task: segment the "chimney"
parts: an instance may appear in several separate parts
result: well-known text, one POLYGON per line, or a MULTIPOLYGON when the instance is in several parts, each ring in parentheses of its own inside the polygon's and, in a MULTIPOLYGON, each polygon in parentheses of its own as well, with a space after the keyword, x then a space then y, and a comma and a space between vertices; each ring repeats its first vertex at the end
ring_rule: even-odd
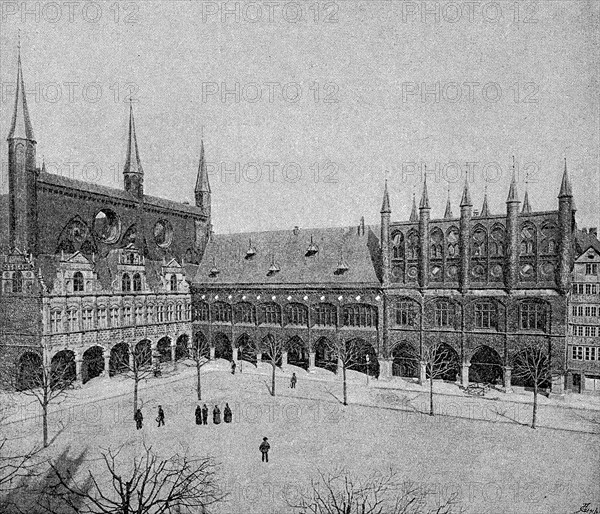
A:
POLYGON ((589 234, 596 238, 597 238, 597 227, 590 227, 589 230, 589 234))
POLYGON ((359 235, 364 235, 365 231, 365 223, 364 216, 361 216, 359 227, 359 235))
POLYGON ((473 217, 478 217, 479 215, 479 211, 477 210, 473 210, 473 217))

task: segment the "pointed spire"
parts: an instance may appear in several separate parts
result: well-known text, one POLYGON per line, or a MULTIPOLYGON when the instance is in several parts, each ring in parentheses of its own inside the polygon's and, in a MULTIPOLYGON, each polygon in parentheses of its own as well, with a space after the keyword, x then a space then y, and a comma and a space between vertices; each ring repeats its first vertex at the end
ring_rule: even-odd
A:
POLYGON ((480 215, 482 217, 486 217, 491 215, 488 203, 487 186, 485 187, 484 198, 483 203, 480 215))
POLYGON ((30 120, 27 104, 21 61, 20 42, 20 37, 19 35, 18 53, 17 72, 16 91, 14 109, 10 130, 7 139, 9 140, 17 138, 35 141, 34 135, 30 120))
POLYGON ((451 207, 450 193, 450 189, 448 186, 448 191, 446 207, 444 215, 444 219, 449 219, 453 218, 451 207))
POLYGON ((559 193, 558 198, 567 197, 572 197, 572 188, 570 180, 567 169, 567 161, 565 156, 564 163, 564 170, 561 184, 561 188, 559 193))
POLYGON ((203 138, 201 142, 200 156, 197 180, 195 188, 195 192, 199 192, 210 193, 211 191, 206 165, 204 153, 204 149, 203 138))
POLYGON ((468 180, 468 176, 465 177, 465 182, 462 196, 461 201, 460 207, 473 206, 472 202, 469 189, 468 180))
POLYGON ((412 208, 409 220, 411 222, 417 222, 418 220, 418 216, 416 204, 416 197, 415 193, 413 193, 413 197, 412 208))
POLYGON ((381 210, 381 214, 387 213, 391 213, 390 203, 388 189, 387 182, 387 178, 385 181, 383 200, 381 210))
POLYGON ((517 188, 516 172, 515 163, 515 159, 513 155, 512 160, 512 177, 508 195, 506 203, 519 203, 517 188))
POLYGON ((126 160, 124 168, 124 173, 133 173, 143 175, 143 171, 139 156, 136 134, 132 103, 130 100, 130 113, 128 137, 126 160))
POLYGON ((532 210, 529 200, 528 192, 527 189, 524 196, 524 200, 522 209, 522 213, 525 214, 529 214, 533 211, 532 210))
POLYGON ((46 169, 45 160, 43 157, 42 162, 42 166, 41 171, 42 173, 46 173, 47 172, 46 169))
POLYGON ((430 209, 428 197, 427 184, 426 175, 424 176, 423 189, 422 196, 420 202, 419 208, 422 209, 430 209))

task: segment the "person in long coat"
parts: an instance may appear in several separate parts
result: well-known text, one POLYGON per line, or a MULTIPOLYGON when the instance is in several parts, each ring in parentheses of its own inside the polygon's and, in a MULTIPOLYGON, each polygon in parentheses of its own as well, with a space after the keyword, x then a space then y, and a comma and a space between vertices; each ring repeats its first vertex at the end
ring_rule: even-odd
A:
POLYGON ((201 425, 202 423, 202 410, 198 404, 195 410, 195 421, 197 425, 201 425))
POLYGON ((203 424, 205 425, 209 424, 207 423, 208 415, 208 408, 205 403, 204 405, 203 403, 202 412, 202 416, 203 424))
POLYGON ((158 424, 158 427, 166 425, 165 424, 165 415, 161 405, 159 405, 158 408, 158 414, 156 420, 158 424))
POLYGON ((268 439, 267 437, 263 437, 263 442, 260 444, 259 449, 261 451, 262 457, 262 462, 267 462, 268 464, 268 453, 270 449, 270 444, 268 443, 268 439))
POLYGON ((216 424, 220 424, 221 422, 221 412, 218 406, 216 404, 213 410, 213 423, 216 424))
POLYGON ((226 405, 224 409, 224 422, 227 423, 231 423, 232 419, 232 412, 227 402, 226 405))
POLYGON ((134 418, 136 422, 136 429, 138 430, 142 428, 143 426, 143 416, 140 408, 138 408, 135 413, 134 418))

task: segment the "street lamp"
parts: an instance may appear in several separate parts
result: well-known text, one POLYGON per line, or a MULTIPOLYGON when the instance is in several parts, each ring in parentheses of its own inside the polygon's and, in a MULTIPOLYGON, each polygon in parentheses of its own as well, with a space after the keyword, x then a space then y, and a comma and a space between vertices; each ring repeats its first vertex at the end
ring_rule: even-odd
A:
POLYGON ((367 380, 367 386, 369 383, 369 364, 370 358, 369 354, 366 354, 366 368, 367 374, 366 372, 367 380))

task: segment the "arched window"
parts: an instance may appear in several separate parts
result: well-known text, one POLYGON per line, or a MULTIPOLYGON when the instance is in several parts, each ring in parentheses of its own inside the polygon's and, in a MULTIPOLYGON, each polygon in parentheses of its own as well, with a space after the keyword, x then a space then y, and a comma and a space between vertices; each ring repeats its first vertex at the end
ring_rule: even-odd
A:
POLYGON ((439 327, 453 327, 455 323, 455 308, 453 303, 447 300, 438 300, 435 304, 435 325, 439 327))
POLYGON ((377 309, 371 305, 363 304, 357 304, 355 305, 345 305, 343 308, 343 312, 344 326, 367 327, 373 327, 377 325, 377 309))
POLYGON ((459 257, 459 230, 455 227, 451 227, 447 232, 447 258, 455 258, 459 257))
POLYGON ((499 227, 493 228, 491 233, 490 250, 490 257, 502 257, 504 254, 504 247, 505 233, 503 228, 499 227))
POLYGON ((208 303, 204 302, 201 302, 194 304, 194 321, 209 322, 209 307, 208 303))
POLYGON ((12 286, 12 292, 15 293, 19 293, 23 292, 23 276, 21 271, 18 270, 13 273, 12 286))
POLYGON ((395 302, 395 324, 399 326, 416 326, 418 319, 419 310, 418 305, 414 300, 406 299, 402 299, 395 302))
POLYGON ((556 226, 552 223, 547 223, 542 227, 541 231, 542 235, 541 250, 542 253, 551 255, 556 254, 557 250, 557 245, 556 241, 557 237, 557 230, 556 226))
POLYGON ((408 259, 417 259, 419 254, 419 234, 415 231, 411 231, 408 236, 408 242, 407 255, 408 259))
POLYGON ((524 301, 519 305, 520 315, 520 328, 523 330, 537 330, 546 331, 547 313, 547 307, 545 303, 536 301, 524 301))
POLYGON ((142 283, 141 276, 138 272, 133 275, 133 291, 139 292, 142 291, 142 283))
POLYGON ((234 305, 234 319, 235 323, 250 324, 255 324, 256 319, 255 314, 255 310, 252 304, 245 302, 240 302, 234 305))
POLYGON ((174 306, 172 303, 168 303, 170 304, 167 304, 167 320, 165 321, 169 322, 174 321, 174 306))
POLYGON ((474 229, 472 236, 472 257, 485 257, 487 254, 487 234, 484 228, 479 226, 474 229))
POLYGON ((73 276, 73 291, 76 292, 84 292, 85 288, 84 283, 84 278, 82 273, 80 272, 75 272, 73 276))
POLYGON ((122 277, 122 291, 127 292, 131 291, 131 281, 130 277, 126 272, 122 277))
POLYGON ((437 229, 432 230, 430 236, 431 245, 430 246, 430 258, 435 259, 439 259, 443 258, 443 239, 444 239, 442 231, 438 227, 437 229))
POLYGON ((293 325, 306 326, 308 316, 307 312, 307 308, 305 305, 298 303, 291 303, 286 306, 286 324, 293 325))
POLYGON ((404 259, 404 236, 402 232, 396 232, 392 237, 393 259, 404 259))
POLYGON ((320 303, 315 305, 313 309, 314 313, 314 324, 320 326, 337 326, 337 309, 335 305, 327 303, 320 303))
POLYGON ((232 312, 231 305, 224 302, 216 302, 212 304, 211 309, 212 321, 215 322, 226 323, 230 323, 232 318, 232 312))
POLYGON ((474 306, 475 327, 483 329, 497 328, 497 318, 496 307, 494 303, 490 301, 478 301, 474 306))
POLYGON ((521 235, 520 254, 526 256, 534 255, 535 251, 535 228, 532 224, 528 224, 521 229, 521 235))
POLYGON ((173 291, 177 291, 178 289, 177 276, 176 274, 172 274, 170 277, 170 290, 173 291))
POLYGON ((260 306, 260 320, 259 320, 261 324, 270 324, 281 325, 281 310, 278 304, 272 303, 267 303, 260 306))

